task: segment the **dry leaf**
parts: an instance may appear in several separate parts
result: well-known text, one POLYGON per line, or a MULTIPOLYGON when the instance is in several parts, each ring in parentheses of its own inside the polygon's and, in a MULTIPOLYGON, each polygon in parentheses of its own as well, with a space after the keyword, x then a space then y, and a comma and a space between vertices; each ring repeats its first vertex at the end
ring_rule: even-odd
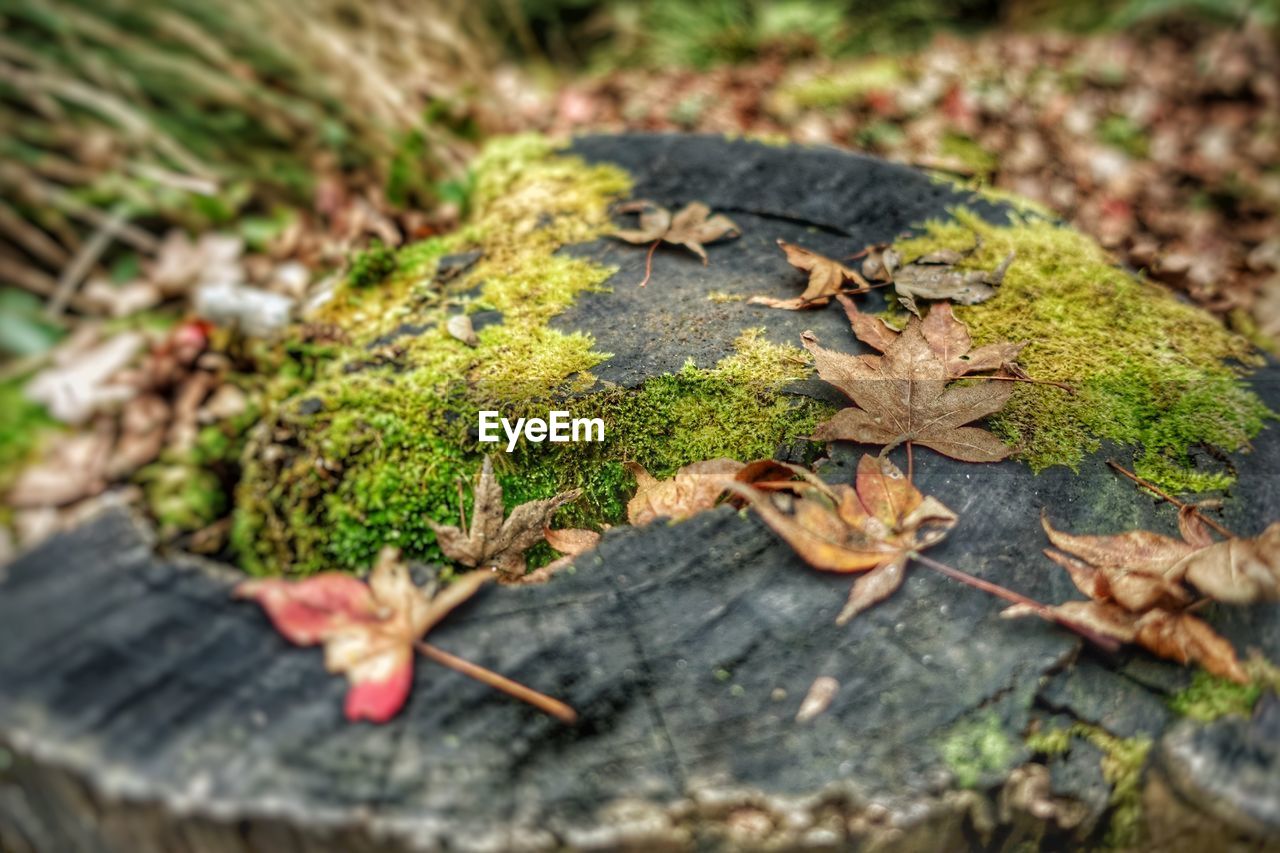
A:
POLYGON ((439 591, 417 588, 394 548, 384 549, 366 583, 343 573, 326 573, 296 581, 276 579, 246 581, 235 588, 235 596, 255 600, 264 608, 278 631, 292 643, 303 646, 324 644, 326 669, 346 676, 351 685, 345 701, 345 716, 352 721, 367 719, 377 723, 388 721, 405 704, 412 682, 414 644, 450 612, 473 595, 491 576, 486 572, 470 572, 439 591))
POLYGON ((777 244, 783 249, 789 263, 796 268, 810 273, 807 287, 800 297, 792 299, 779 299, 762 296, 751 297, 749 303, 789 310, 826 306, 833 297, 844 292, 862 292, 869 288, 868 282, 857 272, 830 258, 797 245, 778 239, 777 244), (855 286, 849 290, 844 289, 846 282, 855 286))
POLYGON ((1012 251, 993 271, 957 270, 954 265, 961 263, 981 245, 979 241, 968 251, 941 250, 921 256, 904 265, 898 252, 890 246, 870 246, 863 264, 863 274, 868 278, 880 281, 891 281, 901 303, 912 313, 920 316, 915 299, 948 300, 962 304, 975 304, 991 299, 1015 256, 1012 251))
POLYGON ((544 537, 548 544, 563 555, 554 561, 521 577, 518 582, 523 585, 545 583, 557 572, 573 563, 576 557, 595 548, 601 537, 600 533, 585 529, 561 529, 555 530, 548 528, 544 530, 544 537))
POLYGON ((114 431, 107 422, 100 420, 92 431, 56 436, 44 452, 40 461, 24 468, 5 497, 5 501, 10 507, 23 508, 62 506, 99 493, 107 487, 107 470, 114 441, 114 431))
POLYGON ((836 620, 841 624, 891 594, 900 586, 910 554, 939 542, 956 523, 956 515, 934 498, 923 496, 889 459, 864 455, 858 464, 855 485, 829 485, 810 474, 796 469, 806 480, 790 485, 795 495, 772 496, 763 490, 731 483, 730 489, 748 499, 765 522, 814 568, 836 572, 867 572, 854 585, 847 603, 836 620))
POLYGON ((673 215, 669 210, 650 201, 636 201, 618 206, 619 212, 638 212, 640 228, 636 229, 620 229, 613 232, 611 236, 635 244, 645 244, 660 241, 685 247, 702 259, 704 266, 708 261, 704 245, 718 240, 735 238, 741 234, 736 224, 723 215, 711 215, 710 207, 700 202, 692 202, 673 215))
POLYGON ((992 381, 962 386, 949 386, 951 380, 977 370, 990 370, 984 365, 1011 352, 1016 355, 1018 345, 999 344, 977 350, 984 360, 980 365, 965 370, 966 361, 958 354, 962 344, 955 327, 964 327, 948 313, 928 326, 932 340, 925 339, 925 322, 914 316, 902 332, 892 335, 885 324, 864 317, 854 310, 851 317, 856 335, 874 348, 882 349, 883 355, 856 356, 821 348, 811 330, 802 334, 802 343, 813 356, 819 376, 839 389, 855 404, 818 426, 812 438, 820 441, 846 440, 883 446, 886 451, 908 440, 962 461, 995 462, 1007 457, 1011 450, 989 431, 963 425, 1001 410, 1013 392, 1012 382, 992 381))
POLYGON ((464 314, 458 314, 450 318, 445 326, 448 334, 470 347, 478 346, 479 340, 474 330, 471 318, 464 314))
POLYGON ((81 424, 98 411, 120 404, 135 395, 135 389, 116 380, 117 376, 143 349, 146 342, 142 335, 134 332, 125 332, 91 346, 84 347, 70 346, 55 354, 55 363, 34 376, 25 388, 26 397, 45 406, 50 415, 66 424, 81 424))
POLYGON ((1254 538, 1235 538, 1213 544, 1185 557, 1167 571, 1166 578, 1190 583, 1203 595, 1223 603, 1240 604, 1280 600, 1280 522, 1275 522, 1254 538))
POLYGON ((516 507, 504 521, 503 493, 493 473, 491 458, 486 456, 474 495, 473 515, 469 531, 465 532, 459 527, 439 524, 428 518, 427 523, 436 532, 438 544, 447 558, 469 567, 491 569, 505 582, 519 581, 528 569, 523 552, 544 539, 544 532, 556 510, 580 496, 580 490, 574 490, 546 499, 527 502, 516 507))
POLYGON ((1185 664, 1195 661, 1212 674, 1245 684, 1248 679, 1229 642, 1205 622, 1187 611, 1195 599, 1182 582, 1195 570, 1202 580, 1201 592, 1222 601, 1245 603, 1276 596, 1275 545, 1280 539, 1280 524, 1273 525, 1258 538, 1212 543, 1193 508, 1184 508, 1178 520, 1184 541, 1142 530, 1107 536, 1073 535, 1054 529, 1045 517, 1041 522, 1051 542, 1068 554, 1046 548, 1045 554, 1067 570, 1076 586, 1091 600, 1067 602, 1040 612, 1028 606, 1016 606, 1005 611, 1006 616, 1041 615, 1084 633, 1140 645, 1157 656, 1185 664))
POLYGON ((837 680, 829 676, 821 676, 815 679, 802 702, 795 718, 796 722, 802 723, 810 721, 825 712, 837 694, 840 686, 837 680))
POLYGON ((746 464, 726 458, 695 462, 681 468, 669 479, 658 481, 639 463, 630 461, 623 464, 635 476, 638 487, 627 508, 629 522, 634 526, 643 526, 658 518, 667 518, 678 521, 713 507, 725 491, 726 483, 731 480, 745 484, 789 480, 794 475, 791 467, 772 460, 759 460, 746 464))

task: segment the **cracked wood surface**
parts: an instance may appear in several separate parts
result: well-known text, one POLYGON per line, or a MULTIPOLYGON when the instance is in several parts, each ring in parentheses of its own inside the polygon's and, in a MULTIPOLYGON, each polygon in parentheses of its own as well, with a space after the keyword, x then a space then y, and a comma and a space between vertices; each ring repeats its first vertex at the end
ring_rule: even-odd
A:
MULTIPOLYGON (((153 552, 144 534, 121 512, 109 513, 0 569, 0 745, 0 849, 138 851, 548 848, 553 846, 803 844, 961 845, 973 839, 973 794, 957 791, 957 768, 943 757, 950 734, 987 720, 1009 748, 973 782, 988 793, 1029 757, 1021 738, 1031 718, 1050 713, 1156 739, 1172 721, 1168 713, 1132 713, 1133 702, 1153 710, 1188 680, 1187 670, 1135 653, 1080 656, 1076 639, 1045 623, 997 618, 1003 603, 915 566, 897 595, 842 628, 834 624, 851 578, 811 571, 754 518, 721 509, 680 524, 614 530, 569 573, 542 587, 485 589, 432 633, 437 645, 571 703, 583 719, 571 729, 454 673, 420 660, 406 710, 386 726, 348 725, 341 716, 344 681, 324 673, 319 650, 291 648, 273 631, 258 608, 229 598, 234 570, 153 552), (808 688, 821 675, 841 685, 824 714, 803 725, 793 719, 808 688)), ((650 287, 639 290, 644 251, 602 241, 573 249, 622 264, 611 294, 588 294, 556 323, 590 330, 614 357, 595 372, 627 385, 694 360, 706 367, 730 352, 738 330, 767 322, 771 339, 795 343, 803 327, 851 343, 840 311, 785 312, 707 301, 707 292, 776 293, 779 276, 804 282, 772 243, 779 235, 828 252, 893 235, 964 196, 909 170, 837 152, 772 148, 707 138, 597 139, 576 142, 579 154, 619 162, 637 175, 637 193, 670 205, 698 198, 730 213, 746 232, 739 241, 710 247, 711 266, 659 251, 650 287), (648 300, 631 316, 608 300, 637 300, 648 300)), ((1078 473, 1055 468, 1036 477, 1022 464, 970 465, 916 450, 916 484, 960 514, 960 523, 931 556, 1048 602, 1076 596, 1067 575, 1042 557, 1041 506, 1062 529, 1108 533, 1138 526, 1173 534, 1175 515, 1105 468, 1105 453, 1087 459, 1078 473)), ((1280 441, 1274 428, 1261 434, 1224 509, 1227 526, 1251 535, 1280 514, 1280 441)), ((1280 623, 1275 608, 1209 609, 1207 616, 1242 650, 1253 645, 1280 659, 1280 623)), ((1094 826, 1109 794, 1091 758, 1054 770, 1055 793, 1092 804, 1094 826)), ((837 450, 823 476, 849 481, 859 449, 837 450)), ((1254 381, 1273 408, 1280 407, 1280 384, 1272 367, 1254 381)), ((1233 733, 1212 740, 1229 775, 1233 733)), ((1194 783, 1170 771, 1182 792, 1194 783)))

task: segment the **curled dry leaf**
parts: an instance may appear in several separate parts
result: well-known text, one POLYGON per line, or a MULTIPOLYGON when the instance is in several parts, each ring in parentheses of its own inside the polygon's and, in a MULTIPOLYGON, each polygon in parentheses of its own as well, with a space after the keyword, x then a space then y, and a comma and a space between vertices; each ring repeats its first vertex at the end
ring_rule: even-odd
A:
POLYGON ((469 530, 428 520, 428 524, 436 533, 439 546, 447 558, 466 566, 493 570, 504 583, 518 581, 525 575, 527 567, 524 552, 542 540, 552 517, 559 508, 580 496, 580 490, 574 490, 546 499, 527 502, 517 507, 504 519, 503 492, 493 473, 491 458, 486 456, 474 495, 473 514, 469 530))
POLYGON ((1155 655, 1182 663, 1196 662, 1212 674, 1242 683, 1248 680, 1232 646, 1207 623, 1187 611, 1196 599, 1182 582, 1189 582, 1208 598, 1229 603, 1246 603, 1277 598, 1277 547, 1280 543, 1280 524, 1274 524, 1258 537, 1213 543, 1193 508, 1185 506, 1178 519, 1182 541, 1141 529, 1108 536, 1073 535, 1054 529, 1046 518, 1041 521, 1051 542, 1063 551, 1046 549, 1045 554, 1067 570, 1073 582, 1090 600, 1067 602, 1039 613, 1022 605, 1007 609, 1006 616, 1046 615, 1076 630, 1142 646, 1155 655))
POLYGON ((725 491, 727 482, 754 483, 790 480, 794 474, 790 466, 771 460, 759 460, 745 464, 726 457, 692 463, 681 468, 670 478, 659 482, 639 463, 630 461, 623 464, 636 478, 638 489, 627 506, 628 520, 634 526, 642 526, 663 517, 678 521, 713 507, 725 491))
POLYGON ((837 572, 866 572, 853 586, 849 599, 836 621, 841 624, 887 597, 900 586, 911 554, 939 542, 956 523, 956 515, 934 498, 923 496, 890 460, 865 454, 859 462, 854 486, 827 484, 807 472, 795 468, 805 481, 791 484, 793 495, 772 495, 761 489, 731 483, 730 488, 747 499, 764 521, 814 568, 837 572))
POLYGON ((301 580, 268 579, 247 581, 235 587, 235 597, 255 600, 264 608, 278 631, 292 643, 304 646, 323 644, 327 670, 345 675, 351 685, 345 701, 345 716, 352 721, 364 719, 379 723, 389 720, 401 709, 411 688, 415 643, 450 612, 473 595, 491 576, 486 572, 472 572, 437 591, 417 588, 395 549, 384 549, 366 583, 345 573, 325 573, 301 580))
POLYGON ((816 718, 826 711, 839 691, 840 685, 837 680, 829 676, 820 676, 814 680, 802 702, 795 718, 797 722, 804 723, 816 718))
POLYGON ((1012 252, 993 270, 960 270, 955 268, 981 246, 980 241, 967 251, 942 250, 921 256, 903 265, 900 254, 891 246, 880 245, 869 247, 863 265, 863 274, 872 280, 892 282, 901 303, 913 314, 919 316, 919 308, 915 299, 946 300, 962 304, 976 304, 987 300, 994 296, 1015 256, 1012 252))
POLYGON ((819 376, 843 392, 854 404, 818 426, 812 437, 818 440, 846 440, 885 446, 885 451, 910 440, 962 461, 985 462, 998 461, 1008 456, 1010 449, 989 431, 964 425, 1001 410, 1014 390, 1011 382, 993 381, 961 386, 950 386, 951 380, 999 368, 1019 352, 1021 344, 992 344, 972 351, 967 332, 946 306, 936 320, 925 321, 913 316, 904 330, 897 334, 880 320, 862 315, 852 305, 846 305, 856 336, 884 355, 852 355, 822 348, 811 331, 802 333, 802 343, 813 356, 819 376))
POLYGON ((542 567, 522 576, 518 582, 523 585, 545 583, 558 571, 572 564, 576 557, 595 548, 601 537, 600 533, 585 529, 561 529, 555 530, 548 528, 544 530, 544 538, 552 548, 561 553, 562 556, 542 567))
POLYGON ((83 339, 72 341, 55 353, 53 364, 36 374, 24 388, 28 398, 45 406, 51 416, 66 423, 76 425, 84 422, 97 412, 113 407, 133 397, 137 389, 120 381, 118 375, 145 348, 146 339, 136 332, 125 332, 106 339, 88 343, 83 339))
POLYGON ((749 303, 789 310, 826 306, 834 296, 846 292, 863 292, 870 286, 859 273, 835 260, 797 245, 779 239, 777 243, 786 255, 788 262, 796 268, 809 273, 807 287, 800 297, 791 299, 779 299, 763 296, 752 297, 749 303), (852 288, 846 288, 845 284, 852 284, 852 288))
POLYGON ((453 315, 447 322, 446 329, 449 335, 471 347, 479 346, 479 340, 475 332, 471 318, 464 314, 453 315))
POLYGON ((709 207, 701 202, 692 202, 673 215, 669 210, 650 201, 638 200, 617 206, 618 212, 639 212, 639 229, 617 229, 611 236, 633 244, 663 242, 684 247, 699 257, 705 266, 708 260, 704 245, 723 239, 731 239, 740 236, 740 231, 733 221, 722 215, 712 215, 709 207))

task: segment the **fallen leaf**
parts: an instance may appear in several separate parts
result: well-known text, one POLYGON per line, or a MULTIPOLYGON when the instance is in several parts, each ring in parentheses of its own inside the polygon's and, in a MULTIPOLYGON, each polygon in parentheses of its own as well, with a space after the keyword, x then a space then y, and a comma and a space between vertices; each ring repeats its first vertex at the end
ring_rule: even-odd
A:
POLYGON ((968 305, 981 303, 994 296, 1015 256, 1012 251, 994 270, 958 270, 955 266, 962 262, 980 246, 980 242, 968 251, 942 250, 927 254, 903 264, 899 253, 892 246, 869 246, 863 265, 863 274, 869 279, 892 282, 901 303, 912 313, 919 316, 919 309, 915 299, 946 300, 968 305))
POLYGON ((1185 557, 1167 570, 1166 577, 1191 584, 1204 596, 1229 604, 1245 604, 1280 600, 1280 521, 1268 526, 1259 536, 1252 538, 1234 538, 1212 544, 1185 557))
POLYGON ((469 567, 490 569, 496 572, 502 582, 515 582, 524 576, 527 568, 524 552, 544 538, 544 532, 556 510, 580 496, 580 490, 569 491, 551 498, 527 502, 517 507, 504 519, 503 493, 493 473, 491 458, 486 456, 474 495, 473 514, 469 531, 464 532, 461 527, 440 524, 428 518, 427 523, 435 531, 438 544, 447 558, 469 567))
MULTIPOLYGON (((802 333, 802 343, 813 356, 819 376, 840 390, 854 403, 817 427, 812 438, 825 441, 846 440, 883 446, 886 451, 908 440, 962 461, 989 462, 1005 459, 1011 450, 989 431, 963 425, 1001 410, 1013 392, 1012 382, 990 381, 960 386, 948 386, 953 379, 973 371, 991 369, 984 365, 966 369, 967 361, 950 355, 958 341, 937 335, 962 324, 955 320, 940 320, 931 325, 932 344, 924 335, 924 321, 914 316, 902 332, 890 337, 887 328, 855 318, 853 331, 875 348, 883 346, 883 355, 856 356, 822 348, 811 331, 802 333)), ((995 350, 985 347, 979 350, 986 362, 997 359, 1018 345, 997 344, 995 350)))
POLYGON ((352 721, 367 719, 376 723, 386 722, 398 712, 407 698, 412 682, 414 644, 454 609, 475 594, 491 576, 486 572, 471 572, 439 590, 424 590, 416 586, 394 548, 383 549, 366 583, 343 573, 325 573, 301 580, 252 580, 237 585, 234 596, 257 601, 265 610, 278 631, 293 644, 304 646, 323 644, 327 671, 344 674, 351 685, 345 700, 345 716, 352 721))
POLYGON ((446 331, 454 338, 473 348, 479 345, 479 340, 474 330, 471 318, 464 314, 458 314, 450 318, 446 325, 446 331))
POLYGON ((956 515, 934 498, 923 496, 888 458, 864 455, 859 462, 854 486, 826 484, 813 475, 796 468, 805 480, 791 484, 792 495, 773 495, 761 489, 732 483, 728 488, 746 498, 767 524, 815 569, 838 572, 866 572, 855 584, 836 622, 842 624, 894 592, 900 586, 910 555, 941 540, 956 522, 956 515))
POLYGON ((5 497, 5 503, 14 508, 54 507, 66 505, 101 492, 108 485, 107 470, 114 441, 114 430, 106 421, 99 421, 93 430, 67 435, 59 435, 52 440, 39 461, 24 468, 5 497))
POLYGON ((561 529, 555 530, 548 528, 544 530, 544 538, 553 549, 560 552, 562 556, 542 567, 522 576, 518 582, 523 585, 537 584, 546 582, 557 572, 573 563, 576 557, 595 548, 602 535, 595 531, 584 529, 561 529))
POLYGON ((1230 644, 1207 623, 1187 611, 1197 601, 1183 581, 1190 582, 1193 569, 1200 578, 1199 591, 1213 599, 1231 603, 1247 603, 1276 597, 1276 546, 1280 541, 1280 522, 1255 539, 1232 539, 1214 544, 1192 507, 1184 507, 1178 519, 1183 541, 1140 529, 1107 536, 1073 535, 1054 529, 1045 517, 1041 522, 1051 542, 1063 551, 1045 549, 1045 554, 1069 572, 1073 582, 1090 600, 1068 602, 1041 610, 1020 604, 1005 611, 1011 617, 1034 615, 1050 618, 1079 632, 1139 645, 1158 656, 1184 664, 1196 662, 1212 674, 1242 683, 1249 681, 1230 644))
POLYGON ((737 238, 741 234, 736 224, 723 215, 711 215, 710 207, 700 202, 692 202, 673 215, 669 210, 650 201, 636 201, 618 206, 619 212, 638 212, 640 228, 636 229, 620 229, 612 232, 612 236, 633 244, 646 244, 660 241, 684 247, 698 256, 705 266, 708 260, 704 245, 723 239, 737 238))
POLYGON ((829 676, 820 676, 815 679, 803 700, 795 718, 796 722, 802 723, 807 722, 819 716, 826 711, 837 694, 840 686, 837 680, 829 676))
POLYGON ((115 381, 116 375, 142 351, 146 342, 142 335, 134 332, 125 332, 86 347, 83 341, 71 342, 54 356, 54 364, 35 375, 25 387, 25 395, 33 401, 45 405, 50 415, 66 424, 81 424, 97 412, 123 403, 137 393, 135 388, 115 381))
POLYGON ((792 299, 779 299, 763 296, 752 297, 748 303, 789 310, 826 306, 834 296, 847 292, 863 292, 869 288, 868 282, 856 271, 830 258, 797 245, 779 239, 777 243, 782 249, 791 265, 810 274, 805 290, 800 297, 792 299), (846 282, 854 285, 853 289, 845 290, 846 282))
POLYGON ((726 457, 692 463, 681 468, 669 479, 658 481, 640 463, 629 461, 623 464, 636 478, 638 489, 627 506, 628 520, 634 526, 643 526, 660 517, 678 521, 713 507, 725 491, 726 482, 730 480, 745 484, 789 480, 795 475, 791 467, 773 460, 758 460, 745 464, 726 457))

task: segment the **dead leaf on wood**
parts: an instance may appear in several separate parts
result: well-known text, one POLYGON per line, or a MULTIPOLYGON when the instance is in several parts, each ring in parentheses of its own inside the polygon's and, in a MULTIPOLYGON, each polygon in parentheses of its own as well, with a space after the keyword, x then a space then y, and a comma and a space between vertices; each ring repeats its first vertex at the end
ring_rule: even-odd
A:
POLYGON ((820 676, 815 679, 803 700, 795 718, 796 722, 802 723, 807 722, 819 716, 826 711, 839 691, 840 685, 837 680, 829 676, 820 676))
POLYGON ((836 620, 841 625, 869 607, 888 597, 900 586, 911 554, 939 542, 956 523, 956 515, 934 498, 923 496, 890 460, 865 454, 859 462, 854 486, 827 484, 802 469, 794 469, 805 481, 789 484, 794 495, 780 494, 732 483, 731 490, 747 499, 763 520, 815 569, 838 572, 866 572, 852 587, 848 601, 836 620))
POLYGON ((926 322, 914 316, 901 333, 895 333, 883 322, 859 314, 855 308, 849 313, 857 336, 884 355, 853 355, 821 348, 811 330, 801 334, 803 346, 813 355, 819 376, 839 389, 855 404, 818 426, 812 438, 820 441, 845 440, 884 446, 885 452, 908 440, 962 461, 989 462, 1005 459, 1011 450, 989 431, 964 425, 1002 410, 1014 390, 1010 381, 990 381, 961 386, 950 386, 951 380, 1004 363, 1006 354, 1016 355, 1021 345, 995 344, 969 353, 964 327, 946 309, 939 319, 928 325, 929 338, 925 338, 926 322), (962 354, 975 356, 967 362, 962 354))
POLYGON ((673 215, 669 210, 649 201, 638 200, 617 206, 618 212, 639 212, 639 229, 618 229, 610 235, 633 244, 663 242, 684 247, 698 256, 705 266, 708 260, 704 245, 723 239, 731 239, 740 236, 740 231, 733 221, 722 215, 712 215, 709 207, 701 202, 692 202, 673 215))
POLYGON ((469 530, 426 520, 437 535, 437 542, 446 558, 470 567, 492 569, 502 582, 517 582, 525 575, 527 567, 524 552, 544 539, 544 532, 558 508, 580 497, 580 490, 574 490, 546 499, 527 502, 517 507, 504 519, 503 492, 493 473, 491 458, 486 456, 474 495, 473 514, 469 530))
POLYGON ((629 522, 634 526, 643 526, 660 517, 678 521, 713 507, 724 492, 728 481, 735 481, 743 484, 789 480, 794 476, 790 467, 772 460, 759 460, 745 464, 726 457, 692 463, 681 468, 669 479, 658 481, 639 463, 630 461, 623 464, 635 476, 638 487, 627 508, 629 522))
POLYGON ((332 572, 300 580, 267 579, 246 581, 235 588, 235 597, 256 600, 266 611, 278 631, 292 643, 303 646, 323 644, 326 666, 330 672, 345 674, 351 686, 345 701, 345 716, 352 721, 364 719, 379 723, 389 720, 403 707, 412 683, 414 644, 454 609, 476 593, 491 576, 482 571, 468 573, 438 591, 417 588, 395 549, 384 549, 366 583, 350 575, 332 572))
POLYGON ((1256 539, 1232 539, 1214 544, 1192 507, 1184 507, 1178 519, 1183 541, 1141 529, 1108 536, 1073 535, 1054 529, 1046 518, 1041 521, 1051 542, 1066 553, 1047 548, 1044 553, 1067 570, 1073 582, 1090 600, 1067 602, 1038 613, 1035 609, 1021 604, 1004 611, 1007 616, 1041 615, 1083 632, 1093 632, 1120 642, 1137 644, 1159 657, 1183 663, 1197 662, 1212 674, 1244 684, 1248 679, 1231 645, 1208 624, 1188 611, 1196 599, 1182 581, 1192 582, 1193 569, 1201 581, 1195 587, 1209 598, 1230 603, 1246 603, 1277 598, 1277 546, 1280 542, 1280 524, 1274 524, 1256 539))
POLYGON ((779 239, 777 243, 786 255, 788 262, 796 268, 809 273, 809 279, 805 290, 800 297, 791 299, 780 299, 764 296, 753 296, 748 303, 789 310, 821 307, 829 304, 831 299, 839 294, 851 292, 863 292, 869 288, 867 281, 856 271, 830 258, 797 245, 779 239), (852 288, 846 288, 845 284, 852 284, 852 288))
POLYGON ((1234 538, 1212 544, 1184 558, 1167 571, 1166 578, 1180 580, 1190 584, 1204 596, 1227 604, 1245 604, 1280 600, 1280 521, 1268 526, 1259 536, 1251 538, 1234 538))
POLYGON ((968 305, 981 303, 993 297, 1015 256, 1012 252, 993 270, 958 270, 956 265, 961 263, 980 247, 980 241, 967 251, 941 250, 921 256, 903 265, 899 252, 891 246, 881 245, 869 247, 863 265, 863 274, 870 280, 892 282, 901 303, 912 313, 919 316, 919 308, 915 299, 945 300, 968 305))

